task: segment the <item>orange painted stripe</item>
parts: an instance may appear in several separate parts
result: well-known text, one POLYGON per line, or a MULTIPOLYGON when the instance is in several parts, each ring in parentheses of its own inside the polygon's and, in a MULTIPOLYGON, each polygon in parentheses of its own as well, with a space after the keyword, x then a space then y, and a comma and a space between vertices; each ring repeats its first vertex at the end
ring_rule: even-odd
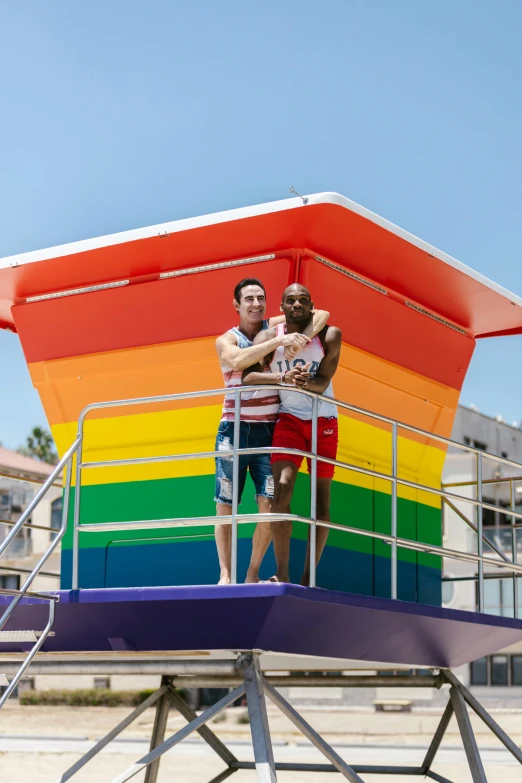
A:
MULTIPOLYGON (((29 364, 32 380, 40 395, 49 421, 53 425, 76 421, 82 409, 91 402, 171 394, 222 387, 223 382, 215 350, 215 338, 211 337, 41 362, 29 364)), ((334 380, 334 389, 337 397, 349 403, 446 437, 450 434, 459 395, 457 391, 346 344, 342 350, 339 368, 334 380)), ((196 400, 172 402, 140 407, 130 406, 101 410, 89 414, 93 419, 135 414, 140 411, 167 410, 216 404, 217 398, 203 398, 196 400)), ((375 425, 387 430, 388 425, 373 421, 375 425)), ((422 437, 411 435, 411 439, 425 441, 422 437)))

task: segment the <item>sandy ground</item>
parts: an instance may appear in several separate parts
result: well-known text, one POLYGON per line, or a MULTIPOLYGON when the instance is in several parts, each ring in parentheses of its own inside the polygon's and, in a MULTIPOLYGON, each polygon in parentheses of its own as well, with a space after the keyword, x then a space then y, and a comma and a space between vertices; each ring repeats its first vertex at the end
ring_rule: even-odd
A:
MULTIPOLYGON (((1 758, 0 771, 3 780, 15 783, 57 783, 63 771, 75 761, 76 757, 68 754, 58 755, 35 754, 28 757, 22 754, 10 754, 8 759, 1 758)), ((163 760, 157 783, 165 783, 172 781, 179 783, 211 783, 213 777, 224 769, 223 765, 206 758, 180 758, 173 755, 163 760)), ((104 756, 102 760, 94 761, 73 779, 79 783, 102 783, 111 781, 136 759, 118 754, 118 756, 104 756)), ((308 773, 278 772, 278 783, 304 783, 308 780, 312 783, 330 783, 334 780, 341 780, 339 776, 332 778, 331 773, 308 773)), ((521 779, 520 767, 504 766, 500 769, 490 766, 486 766, 487 783, 520 783, 521 779)), ((471 783, 471 775, 464 765, 435 765, 441 775, 450 775, 452 783, 471 783)), ((389 783, 393 781, 400 782, 425 779, 407 777, 375 775, 364 775, 364 780, 370 783, 389 783)), ((228 778, 235 783, 255 783, 255 772, 239 771, 228 778)), ((138 783, 143 783, 144 777, 141 773, 132 778, 138 783)))
MULTIPOLYGON (((0 747, 15 748, 0 752, 0 780, 21 783, 53 783, 81 754, 64 750, 61 738, 78 739, 79 743, 100 738, 129 713, 128 708, 21 707, 15 702, 9 702, 0 713, 0 747), (28 740, 28 752, 19 752, 15 745, 22 737, 28 740), (48 737, 44 752, 38 752, 38 743, 30 738, 48 737)), ((338 751, 350 763, 389 763, 419 765, 440 717, 437 713, 381 714, 365 711, 302 708, 302 715, 334 745, 341 746, 338 751), (386 757, 394 750, 395 756, 392 761, 386 757)), ((141 752, 132 746, 131 739, 149 738, 154 718, 154 710, 148 710, 120 736, 128 742, 122 742, 110 752, 103 752, 73 778, 80 783, 108 783, 138 759, 141 752)), ((174 780, 178 783, 208 783, 224 769, 222 762, 200 743, 190 742, 164 755, 157 783, 174 780)), ((499 743, 480 720, 472 720, 490 783, 522 783, 522 769, 507 752, 498 753, 499 743)), ((276 761, 323 761, 314 751, 303 745, 306 741, 281 714, 270 708, 269 719, 276 761)), ((461 743, 454 720, 450 725, 440 757, 433 769, 456 783, 471 783, 471 777, 462 752, 457 753, 455 746, 461 743)), ((249 725, 237 723, 244 709, 227 710, 225 720, 214 722, 211 727, 227 742, 235 743, 234 752, 245 760, 252 760, 249 725)), ((522 744, 522 712, 498 712, 493 716, 518 744, 522 744)), ((330 773, 312 773, 279 772, 279 783, 325 783, 333 780, 330 773)), ((230 777, 236 783, 255 783, 255 772, 241 771, 230 777)), ((186 722, 175 713, 170 714, 168 728, 172 734, 186 722)), ((370 783, 383 783, 404 778, 378 775, 362 775, 370 783)), ((141 772, 132 779, 143 782, 144 776, 141 772)))

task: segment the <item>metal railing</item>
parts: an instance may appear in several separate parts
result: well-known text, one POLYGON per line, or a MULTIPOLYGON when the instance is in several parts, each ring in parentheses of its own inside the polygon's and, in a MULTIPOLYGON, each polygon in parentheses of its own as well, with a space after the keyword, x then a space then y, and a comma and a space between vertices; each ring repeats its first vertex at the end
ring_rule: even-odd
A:
MULTIPOLYGON (((503 463, 505 459, 489 455, 485 452, 479 451, 477 455, 476 480, 442 483, 443 488, 470 488, 474 489, 478 499, 482 500, 484 486, 508 484, 509 492, 509 507, 501 506, 493 506, 488 503, 483 503, 482 507, 510 517, 510 524, 501 526, 496 525, 484 527, 482 518, 482 542, 492 549, 506 562, 518 565, 518 553, 517 530, 522 529, 522 520, 517 523, 516 519, 521 517, 516 512, 516 484, 522 481, 522 476, 509 476, 484 479, 482 473, 482 459, 479 455, 483 453, 493 461, 503 463), (509 540, 511 551, 511 561, 498 543, 499 539, 507 541, 508 536, 494 535, 502 529, 503 533, 510 531, 509 540), (498 541, 492 540, 494 536, 498 541)), ((518 617, 519 609, 518 574, 513 571, 513 607, 514 617, 518 617)), ((478 596, 480 612, 480 604, 484 605, 484 578, 495 578, 490 575, 481 574, 479 565, 479 591, 478 596)), ((464 514, 449 501, 445 500, 449 507, 478 534, 478 530, 464 514)), ((464 581, 468 578, 458 579, 453 577, 445 581, 464 581)), ((521 467, 515 463, 508 463, 512 466, 521 467)))
POLYGON ((77 439, 59 462, 8 534, 0 544, 0 558, 29 523, 30 516, 51 487, 66 467, 66 476, 61 525, 55 536, 32 569, 20 569, 9 566, 5 570, 29 573, 19 590, 0 590, 0 594, 14 596, 0 618, 0 642, 9 642, 22 639, 35 642, 17 673, 0 698, 0 708, 13 692, 24 673, 50 633, 54 622, 55 608, 60 596, 53 593, 31 592, 30 588, 35 578, 39 575, 56 576, 42 571, 43 567, 58 546, 65 533, 67 525, 73 458, 81 442, 77 439), (37 598, 49 602, 49 615, 47 624, 42 631, 29 630, 20 632, 1 631, 19 604, 26 597, 37 598))
POLYGON ((402 548, 477 564, 479 591, 479 611, 484 612, 484 589, 485 567, 505 569, 516 585, 517 575, 522 575, 522 565, 516 562, 516 550, 511 560, 484 537, 482 509, 491 509, 510 516, 514 527, 522 527, 522 513, 490 504, 482 500, 482 473, 483 461, 488 459, 521 469, 520 465, 506 458, 500 458, 482 451, 344 402, 291 386, 292 391, 310 397, 312 404, 312 423, 311 452, 277 447, 239 449, 240 423, 240 397, 243 392, 280 390, 281 386, 268 384, 263 386, 229 388, 93 403, 85 407, 79 418, 77 440, 76 485, 74 501, 73 534, 72 588, 79 588, 79 534, 85 532, 169 528, 184 526, 231 524, 231 582, 237 583, 237 559, 238 525, 250 522, 265 522, 287 520, 302 522, 310 526, 310 586, 316 586, 316 531, 318 526, 376 539, 391 545, 391 597, 397 599, 398 565, 398 549, 402 548), (232 460, 232 494, 231 515, 219 517, 212 516, 114 522, 80 523, 82 470, 116 466, 141 465, 193 459, 223 457, 228 455, 232 460), (110 408, 144 405, 220 396, 226 394, 235 394, 233 448, 226 450, 172 454, 152 457, 82 462, 85 419, 91 411, 110 408), (311 496, 309 517, 292 514, 238 514, 238 487, 239 459, 242 454, 285 453, 309 458, 311 462, 311 496), (391 484, 391 533, 387 534, 317 519, 317 503, 316 486, 318 461, 360 474, 387 481, 391 484), (318 404, 320 400, 357 414, 389 425, 391 434, 390 473, 365 468, 355 464, 321 456, 317 452, 317 432, 318 404), (463 515, 465 520, 477 533, 477 552, 462 552, 441 546, 403 538, 398 535, 398 487, 406 487, 440 497, 443 504, 467 503, 476 509, 477 521, 476 526, 463 515), (477 497, 467 497, 403 478, 398 475, 398 448, 399 430, 419 435, 431 442, 435 441, 476 455, 477 477, 477 497), (484 540, 499 557, 484 555, 484 540))

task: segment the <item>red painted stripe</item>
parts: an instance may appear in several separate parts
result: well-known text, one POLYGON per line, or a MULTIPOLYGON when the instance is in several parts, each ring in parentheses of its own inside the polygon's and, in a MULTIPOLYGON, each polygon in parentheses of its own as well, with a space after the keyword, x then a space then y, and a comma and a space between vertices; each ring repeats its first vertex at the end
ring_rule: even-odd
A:
MULTIPOLYGON (((277 410, 273 413, 256 415, 247 413, 245 414, 241 413, 241 421, 252 422, 275 422, 277 415, 277 410)), ((234 416, 228 413, 224 413, 222 417, 222 421, 234 421, 234 416)))
POLYGON ((287 285, 292 262, 285 258, 252 265, 127 286, 121 288, 14 306, 13 314, 27 362, 33 362, 163 343, 219 334, 224 332, 237 322, 237 313, 232 304, 234 286, 245 276, 259 277, 266 287, 270 313, 277 312, 282 292, 287 285))
MULTIPOLYGON (((280 400, 278 395, 252 398, 243 398, 241 404, 241 409, 248 408, 275 405, 279 406, 280 400)), ((228 409, 234 409, 234 399, 225 399, 224 407, 228 409)))
POLYGON ((330 323, 342 328, 344 342, 455 389, 460 390, 475 346, 474 340, 408 307, 402 303, 313 260, 304 258, 301 267, 300 282, 309 287, 314 300, 331 312, 330 323))

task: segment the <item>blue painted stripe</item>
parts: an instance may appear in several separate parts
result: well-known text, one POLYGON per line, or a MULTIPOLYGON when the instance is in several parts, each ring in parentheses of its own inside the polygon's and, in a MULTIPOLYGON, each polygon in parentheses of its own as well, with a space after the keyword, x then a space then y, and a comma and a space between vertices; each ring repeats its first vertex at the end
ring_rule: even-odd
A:
MULTIPOLYGON (((218 560, 214 540, 186 541, 173 545, 165 541, 127 546, 82 549, 80 553, 79 584, 91 588, 172 585, 193 585, 216 584, 219 578, 218 560)), ((327 546, 317 570, 317 586, 325 589, 390 598, 390 560, 384 557, 327 546)), ((398 597, 403 600, 441 606, 441 575, 439 570, 407 562, 398 561, 398 597)), ((292 538, 290 568, 290 578, 293 583, 300 583, 307 542, 292 538)), ((244 582, 251 552, 251 539, 240 539, 238 543, 238 581, 244 582)), ((62 589, 71 587, 72 554, 69 550, 62 553, 62 589)), ((261 579, 268 579, 275 571, 275 563, 271 546, 261 566, 261 579)))

